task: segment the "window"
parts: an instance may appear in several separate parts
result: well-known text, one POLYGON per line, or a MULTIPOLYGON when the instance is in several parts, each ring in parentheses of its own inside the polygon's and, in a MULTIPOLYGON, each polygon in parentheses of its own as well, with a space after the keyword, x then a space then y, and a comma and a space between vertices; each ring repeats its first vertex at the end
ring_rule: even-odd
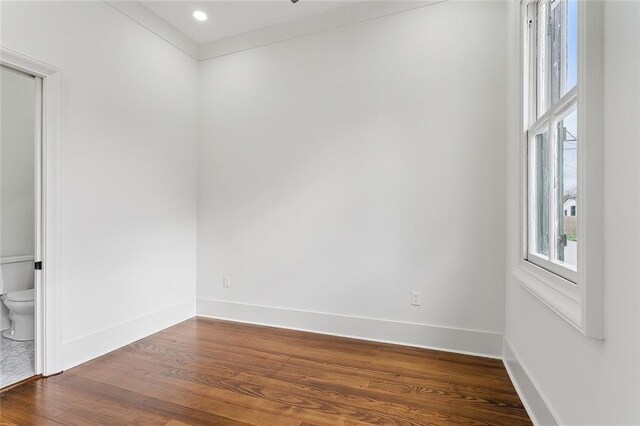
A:
POLYGON ((587 337, 604 339, 604 254, 604 195, 603 156, 604 40, 603 3, 577 0, 523 0, 520 4, 522 40, 521 51, 521 90, 518 94, 522 108, 517 130, 521 140, 517 150, 521 185, 512 194, 520 200, 519 220, 521 227, 518 237, 518 253, 511 258, 513 276, 521 286, 587 337))
POLYGON ((528 45, 529 59, 529 102, 526 126, 528 135, 527 186, 528 223, 526 260, 573 283, 577 282, 577 255, 579 241, 576 212, 578 192, 578 110, 579 106, 577 82, 578 70, 578 4, 578 0, 541 0, 527 4, 529 35, 528 45), (569 209, 570 217, 565 213, 569 209))

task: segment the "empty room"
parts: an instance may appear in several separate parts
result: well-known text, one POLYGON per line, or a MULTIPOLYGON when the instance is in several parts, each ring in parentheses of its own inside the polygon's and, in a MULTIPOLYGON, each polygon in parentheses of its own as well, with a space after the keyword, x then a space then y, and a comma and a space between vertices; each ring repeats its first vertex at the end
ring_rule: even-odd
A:
POLYGON ((382 0, 0 1, 0 425, 296 425, 640 425, 640 0, 382 0))

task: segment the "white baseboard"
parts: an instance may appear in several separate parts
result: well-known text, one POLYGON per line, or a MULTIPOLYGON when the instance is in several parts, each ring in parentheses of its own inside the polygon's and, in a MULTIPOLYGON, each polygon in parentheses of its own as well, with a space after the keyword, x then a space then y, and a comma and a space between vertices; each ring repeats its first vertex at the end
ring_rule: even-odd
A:
POLYGON ((112 351, 195 316, 195 301, 188 301, 125 322, 74 340, 63 343, 63 368, 66 370, 112 351))
POLYGON ((404 345, 495 358, 502 358, 502 334, 498 333, 482 331, 451 328, 430 325, 342 315, 265 306, 238 303, 209 299, 198 299, 196 308, 198 316, 311 332, 365 340, 404 345))
POLYGON ((513 384, 531 419, 536 426, 555 426, 560 424, 543 394, 541 393, 517 355, 509 344, 508 340, 504 337, 504 356, 503 361, 506 369, 513 384))

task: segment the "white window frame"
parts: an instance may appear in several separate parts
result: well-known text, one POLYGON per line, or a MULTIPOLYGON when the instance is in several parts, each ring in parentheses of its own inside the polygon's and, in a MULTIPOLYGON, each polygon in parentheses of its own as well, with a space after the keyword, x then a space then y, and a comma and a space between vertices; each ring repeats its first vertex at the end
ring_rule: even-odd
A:
POLYGON ((603 145, 602 130, 603 112, 602 108, 603 90, 603 5, 601 1, 578 1, 578 84, 562 97, 559 102, 542 116, 537 119, 537 98, 529 93, 536 93, 536 84, 538 64, 530 59, 530 51, 536 49, 537 38, 536 23, 529 25, 531 6, 539 0, 523 0, 520 4, 520 33, 521 119, 519 130, 521 137, 519 146, 520 176, 519 194, 520 204, 520 227, 517 262, 512 269, 512 274, 523 287, 586 336, 600 339, 604 338, 603 304, 603 240, 603 145), (579 236, 577 270, 573 271, 542 258, 533 258, 528 247, 529 219, 529 128, 533 137, 535 132, 545 126, 549 127, 549 138, 557 123, 578 98, 578 136, 580 140, 578 152, 578 182, 579 194, 577 202, 579 236))

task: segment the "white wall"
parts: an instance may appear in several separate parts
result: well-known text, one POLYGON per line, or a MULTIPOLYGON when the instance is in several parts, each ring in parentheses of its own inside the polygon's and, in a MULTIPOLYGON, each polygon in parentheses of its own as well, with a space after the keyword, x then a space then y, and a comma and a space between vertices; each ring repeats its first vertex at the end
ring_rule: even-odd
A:
POLYGON ((197 105, 198 63, 191 58, 103 2, 2 2, 1 45, 61 68, 63 79, 63 114, 61 196, 62 266, 64 364, 68 367, 193 315, 195 310, 196 191, 197 105))
MULTIPOLYGON (((501 2, 449 2, 204 61, 201 66, 201 132, 198 226, 198 313, 246 319, 239 311, 254 305, 502 333, 504 316, 504 185, 506 6, 501 2), (422 292, 422 306, 410 307, 410 289, 422 292), (232 277, 232 288, 222 288, 223 275, 232 277)), ((294 317, 301 312, 287 311, 292 320, 281 325, 301 327, 294 317)), ((320 324, 311 320, 303 327, 328 331, 320 324)), ((403 341, 403 336, 379 336, 374 337, 403 341)))
MULTIPOLYGON (((638 293, 640 252, 639 247, 639 164, 640 71, 640 34, 638 26, 640 21, 640 3, 631 1, 605 2, 605 118, 604 122, 605 212, 605 341, 585 337, 532 296, 507 274, 506 339, 559 423, 570 425, 591 425, 640 424, 639 323, 639 301, 638 293)), ((513 145, 509 144, 509 220, 508 237, 510 256, 517 252, 518 219, 517 214, 517 156, 513 145)), ((517 44, 511 44, 510 64, 517 67, 517 44)), ((510 123, 517 123, 517 105, 511 105, 510 123)), ((512 143, 518 140, 517 128, 512 127, 509 139, 512 143)), ((519 34, 511 24, 510 40, 517 40, 519 34)), ((511 95, 518 89, 516 80, 510 79, 511 95)), ((512 24, 518 19, 516 12, 510 16, 512 24)))
POLYGON ((0 259, 9 257, 34 255, 35 211, 35 124, 36 90, 35 78, 2 66, 0 70, 0 220, 0 259))

